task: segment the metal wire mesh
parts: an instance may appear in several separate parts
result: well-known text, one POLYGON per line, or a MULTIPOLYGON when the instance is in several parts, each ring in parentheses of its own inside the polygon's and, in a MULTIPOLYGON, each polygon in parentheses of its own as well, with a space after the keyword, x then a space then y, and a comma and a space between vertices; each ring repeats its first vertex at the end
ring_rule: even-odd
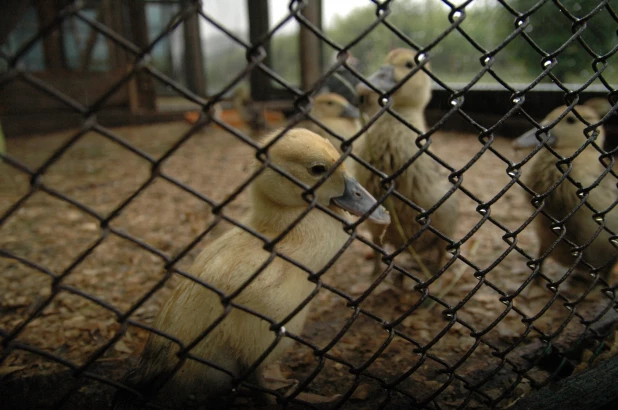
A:
MULTIPOLYGON (((542 144, 518 163, 495 147, 495 131, 517 115, 523 115, 536 128, 547 129, 525 110, 526 95, 547 77, 562 90, 569 111, 580 102, 580 95, 596 79, 606 87, 608 98, 615 104, 616 92, 603 74, 618 46, 602 56, 593 51, 582 37, 589 20, 599 13, 605 13, 618 23, 618 15, 608 0, 602 1, 585 17, 576 17, 558 1, 542 0, 523 13, 501 0, 500 5, 512 15, 513 31, 494 49, 485 49, 461 27, 472 1, 459 4, 442 0, 450 8, 448 29, 422 48, 389 21, 392 2, 375 2, 375 20, 346 45, 334 42, 302 14, 308 2, 291 0, 287 16, 251 45, 213 19, 198 1, 185 2, 153 42, 142 48, 83 11, 83 2, 69 2, 59 9, 55 18, 13 53, 1 52, 6 68, 0 78, 0 88, 17 81, 26 83, 82 116, 82 126, 40 165, 33 168, 12 157, 10 152, 1 155, 3 163, 30 179, 26 193, 6 207, 0 219, 0 230, 19 214, 20 209, 38 193, 48 194, 97 220, 98 237, 61 271, 54 271, 2 245, 0 256, 51 278, 51 292, 36 302, 15 326, 1 328, 2 346, 1 365, 16 351, 24 351, 64 365, 76 379, 93 381, 140 397, 150 406, 156 407, 153 391, 143 392, 125 381, 94 370, 96 364, 133 326, 170 339, 177 347, 178 365, 164 377, 171 378, 188 359, 210 366, 218 366, 190 351, 236 308, 267 321, 276 338, 270 348, 240 375, 221 368, 232 377, 234 387, 265 391, 247 378, 283 338, 290 338, 314 356, 315 364, 291 392, 270 391, 281 405, 320 407, 326 404, 309 403, 300 396, 329 364, 351 376, 351 383, 326 390, 341 395, 325 405, 332 407, 391 408, 400 404, 422 408, 444 408, 469 406, 502 407, 513 401, 518 388, 525 384, 537 389, 562 376, 565 368, 575 367, 583 349, 595 350, 595 357, 611 344, 616 312, 615 288, 580 256, 558 281, 545 274, 542 265, 547 255, 536 256, 520 246, 518 238, 536 217, 546 216, 559 228, 563 224, 547 212, 543 202, 550 193, 538 194, 521 182, 522 168, 541 150, 551 150, 565 167, 564 178, 579 187, 581 205, 601 217, 611 212, 616 202, 608 209, 596 209, 585 200, 598 183, 584 187, 568 175, 574 158, 563 158, 550 147, 542 144), (425 230, 441 236, 450 253, 448 262, 429 280, 395 259, 407 246, 391 251, 376 245, 358 230, 363 219, 350 223, 316 202, 315 191, 272 163, 268 151, 274 142, 265 147, 215 115, 215 105, 256 70, 293 94, 296 112, 279 133, 280 137, 307 117, 322 128, 329 128, 311 115, 312 98, 332 74, 342 70, 380 94, 380 109, 353 138, 343 143, 341 161, 350 156, 380 177, 384 188, 380 203, 395 197, 420 213, 416 221, 424 221, 419 233, 407 240, 412 244, 425 230), (392 106, 392 94, 420 70, 449 94, 450 109, 424 133, 407 122, 419 152, 406 165, 428 155, 446 171, 453 188, 435 205, 425 210, 405 197, 392 183, 405 169, 388 176, 352 152, 353 145, 384 114, 406 121, 392 106), (69 18, 76 18, 130 55, 130 68, 112 87, 90 104, 81 103, 19 66, 20 62, 33 47, 69 18), (148 162, 151 175, 112 211, 104 214, 46 183, 43 177, 50 168, 62 161, 65 154, 89 132, 94 132, 148 162), (201 108, 201 118, 160 155, 154 156, 103 126, 97 116, 112 95, 138 75, 148 75, 201 108), (149 53, 189 17, 196 15, 246 50, 247 66, 208 100, 153 67, 149 53), (112 224, 148 188, 161 179, 205 203, 214 216, 212 222, 179 252, 172 255, 112 224), (198 133, 214 123, 250 149, 262 164, 223 200, 213 199, 164 171, 162 165, 198 133), (161 261, 166 272, 127 310, 65 282, 74 272, 109 237, 119 237, 134 244, 161 261), (69 293, 85 299, 112 313, 118 326, 113 336, 102 343, 79 364, 58 354, 21 341, 20 336, 62 293, 69 293), (179 263, 223 221, 235 226, 260 239, 270 258, 241 287, 229 294, 179 268, 179 263), (215 293, 225 312, 191 344, 135 319, 133 314, 175 277, 182 276, 215 293), (301 217, 272 240, 226 213, 226 209, 264 170, 270 167, 303 187, 307 206, 301 217), (336 60, 310 89, 299 89, 265 64, 266 45, 288 20, 293 20, 338 52, 336 60), (284 260, 307 273, 307 280, 315 284, 314 291, 280 322, 234 301, 276 257, 284 260), (417 66, 394 89, 384 93, 348 62, 349 51, 377 27, 385 27, 416 52, 417 66), (278 250, 277 245, 315 207, 342 221, 350 238, 322 270, 316 273, 278 250), (331 293, 344 300, 352 313, 324 347, 301 335, 287 332, 285 325, 321 293, 331 293), (481 55, 478 74, 465 86, 456 90, 427 68, 434 50, 452 31, 461 34, 481 55), (323 276, 353 244, 360 242, 382 256, 384 271, 369 288, 357 295, 323 280, 323 276), (435 135, 452 116, 461 116, 478 131, 479 152, 462 167, 454 167, 428 147, 439 144, 435 135), (524 88, 515 88, 492 68, 496 56, 515 39, 524 39, 537 54, 544 71, 524 88), (511 93, 512 108, 492 126, 483 126, 464 107, 466 94, 484 76, 490 76, 511 93), (543 5, 550 3, 571 21, 572 36, 560 49, 547 51, 538 46, 526 31, 529 20, 543 5), (471 200, 480 218, 461 239, 447 237, 434 228, 430 218, 439 205, 457 192, 471 200), (391 302, 398 312, 390 318, 379 317, 365 302, 386 278, 397 272, 414 281, 415 303, 391 302), (463 184, 464 176, 483 156, 491 154, 500 160, 511 180, 486 201, 463 184), (337 345, 362 318, 387 334, 367 359, 357 364, 334 353, 337 345), (579 43, 589 54, 595 74, 577 89, 567 86, 552 73, 563 51, 572 43, 579 43), (518 185, 527 192, 536 209, 517 229, 512 229, 493 216, 490 209, 518 185), (464 248, 484 225, 496 228, 506 247, 485 269, 467 257, 464 248), (458 261, 469 268, 477 282, 454 303, 430 288, 458 261), (495 318, 479 325, 459 313, 486 288, 505 306, 495 318), (514 252, 529 261, 525 280, 515 289, 504 289, 491 272, 514 252), (432 310, 436 321, 443 321, 440 331, 424 340, 401 324, 430 303, 440 307, 432 310), (371 370, 376 359, 397 362, 397 356, 385 354, 395 339, 401 339, 418 360, 391 374, 371 370), (549 292, 549 299, 535 315, 514 302, 537 278, 549 292), (434 353, 434 346, 457 327, 471 340, 455 360, 434 353), (514 315, 524 328, 506 344, 500 344, 487 337, 507 315, 514 315), (581 295, 567 295, 560 287, 581 264, 593 274, 581 295), (537 321, 558 305, 569 311, 549 332, 537 321), (464 365, 477 355, 497 363, 484 371, 466 372, 464 365), (365 407, 359 403, 358 389, 365 384, 375 386, 374 399, 365 407), (592 315, 581 306, 588 295, 599 293, 592 315), (559 341, 571 332, 566 344, 559 341), (405 383, 417 381, 416 389, 405 383), (577 332, 568 329, 577 322, 577 332)), ((590 139, 583 148, 593 145, 606 169, 601 178, 618 178, 614 168, 613 152, 606 152, 590 139)), ((51 405, 57 408, 68 406, 81 385, 76 384, 51 405)), ((565 230, 557 229, 553 250, 561 240, 580 252, 584 247, 568 241, 565 230)), ((615 246, 618 238, 602 218, 595 236, 607 230, 615 246)), ((589 138, 598 124, 590 124, 586 131, 589 138)))

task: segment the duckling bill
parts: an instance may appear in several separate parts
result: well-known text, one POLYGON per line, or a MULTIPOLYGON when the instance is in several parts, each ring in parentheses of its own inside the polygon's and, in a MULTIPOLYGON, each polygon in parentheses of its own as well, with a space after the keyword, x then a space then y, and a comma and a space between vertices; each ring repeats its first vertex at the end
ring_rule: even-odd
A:
MULTIPOLYGON (((236 226, 209 244, 196 259, 188 273, 231 298, 224 303, 222 297, 196 281, 183 277, 151 325, 161 333, 151 333, 137 367, 126 379, 126 383, 140 392, 153 403, 179 408, 204 405, 208 408, 227 408, 227 399, 239 380, 267 389, 262 373, 264 368, 278 358, 293 342, 286 334, 301 335, 308 309, 307 301, 317 286, 308 273, 288 260, 294 260, 312 272, 319 272, 329 264, 349 238, 341 221, 315 207, 307 212, 308 203, 301 197, 304 189, 268 166, 255 179, 249 187, 250 211, 242 223, 258 233, 258 237, 236 226), (274 239, 287 232, 274 246, 274 251, 266 250, 263 238, 274 239), (191 346, 190 357, 178 357, 185 346, 191 346)), ((346 211, 366 216, 377 224, 389 224, 390 216, 363 187, 348 174, 344 164, 334 167, 340 155, 330 142, 312 132, 302 129, 292 129, 269 147, 268 152, 270 163, 307 186, 312 188, 317 202, 345 219, 346 211)), ((131 407, 135 402, 129 393, 119 392, 115 409, 131 407)), ((272 395, 261 399, 272 402, 272 395)), ((274 133, 265 142, 273 141, 274 133)))
POLYGON ((378 206, 372 195, 357 181, 351 177, 346 177, 344 193, 341 197, 333 198, 332 201, 336 206, 357 216, 362 216, 370 212, 373 207, 377 207, 374 211, 370 213, 368 218, 373 222, 382 225, 387 225, 391 223, 390 216, 383 206, 378 206))

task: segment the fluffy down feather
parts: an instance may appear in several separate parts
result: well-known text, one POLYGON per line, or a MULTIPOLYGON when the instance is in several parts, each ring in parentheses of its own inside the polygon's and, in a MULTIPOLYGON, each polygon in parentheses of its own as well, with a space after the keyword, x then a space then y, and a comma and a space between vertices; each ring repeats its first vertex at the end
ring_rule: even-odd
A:
MULTIPOLYGON (((276 334, 270 329, 271 323, 235 307, 226 312, 219 295, 194 281, 184 278, 154 320, 153 327, 174 337, 185 346, 197 341, 204 331, 221 320, 207 336, 197 342, 190 351, 192 356, 226 369, 231 375, 193 359, 187 359, 176 373, 172 373, 178 362, 179 345, 164 337, 151 333, 137 369, 127 377, 127 382, 150 398, 157 392, 156 402, 176 408, 184 408, 192 403, 208 403, 211 409, 231 390, 233 377, 241 377, 275 343, 273 350, 249 376, 248 382, 261 385, 262 368, 278 358, 292 341, 285 336, 276 344, 276 334)), ((215 287, 226 295, 235 295, 232 301, 279 323, 301 306, 316 287, 304 270, 264 249, 264 241, 236 226, 207 246, 197 258, 189 271, 192 276, 215 287), (242 286, 253 277, 250 285, 242 286)), ((276 238, 294 222, 309 206, 301 196, 302 188, 268 167, 250 185, 251 212, 243 223, 270 240, 276 238)), ((296 261, 314 272, 318 272, 326 266, 348 238, 341 222, 315 207, 274 246, 274 251, 296 261)), ((294 129, 268 149, 271 162, 309 186, 313 186, 340 156, 328 141, 308 130, 294 129)), ((340 165, 315 192, 318 203, 344 217, 342 206, 350 212, 366 213, 376 202, 346 172, 344 165, 340 165)), ((284 324, 286 331, 300 336, 309 309, 305 306, 284 324)), ((384 223, 388 223, 388 215, 378 208, 370 215, 384 223)), ((130 397, 119 394, 116 409, 132 404, 130 397)))
MULTIPOLYGON (((358 150, 358 155, 374 167, 388 175, 392 174, 405 167, 404 171, 395 179, 395 189, 415 204, 427 210, 442 200, 452 187, 447 178, 447 172, 429 156, 422 154, 406 167, 407 163, 418 154, 419 150, 415 143, 417 134, 395 117, 385 112, 367 131, 358 150)), ((408 79, 392 96, 392 108, 402 117, 421 132, 425 132, 427 128, 424 116, 424 110, 431 97, 431 78, 420 70, 408 79)), ((387 55, 384 65, 369 80, 384 91, 389 91, 417 66, 414 59, 415 53, 410 50, 396 49, 387 55)), ((405 233, 403 237, 395 222, 389 226, 383 240, 400 248, 408 239, 419 233, 421 226, 414 218, 419 214, 411 207, 402 201, 391 196, 391 205, 386 204, 393 217, 397 217, 405 233)), ((446 251, 446 243, 430 231, 426 230, 411 243, 425 265, 432 273, 438 270, 446 251)), ((431 214, 431 225, 449 238, 453 235, 458 217, 458 199, 452 195, 431 214)), ((381 186, 381 178, 360 164, 353 169, 355 177, 377 198, 384 194, 385 190, 381 186)), ((358 85, 357 89, 361 98, 361 109, 366 110, 366 115, 373 116, 378 110, 378 97, 374 91, 363 85, 358 85)), ((374 242, 378 242, 382 228, 372 227, 374 242)), ((378 274, 381 270, 380 260, 376 257, 374 274, 378 274)))
MULTIPOLYGON (((566 229, 566 238, 578 246, 588 245, 583 249, 583 259, 606 275, 616 261, 617 255, 616 247, 610 242, 611 233, 600 229, 600 225, 594 219, 594 214, 586 205, 580 206, 581 200, 577 195, 578 187, 567 179, 561 180, 564 174, 557 165, 558 158, 545 148, 541 148, 534 156, 523 177, 523 182, 538 195, 547 195, 543 209, 554 218, 561 221, 566 229)), ((618 200, 617 178, 609 173, 599 180, 609 165, 605 166, 599 161, 600 153, 593 146, 589 145, 573 159, 569 176, 584 188, 599 184, 590 191, 586 202, 602 214, 607 228, 618 234, 618 207, 609 208, 618 200)), ((571 111, 561 119, 558 118, 566 112, 567 106, 554 109, 541 123, 544 127, 558 121, 547 134, 542 134, 547 140, 552 149, 565 158, 571 157, 587 140, 584 130, 587 126, 571 111)), ((539 256, 544 255, 559 237, 551 230, 552 220, 539 214, 534 221, 536 231, 540 239, 539 256)), ((564 265, 572 265, 576 259, 572 254, 573 248, 564 241, 560 241, 549 256, 564 265)), ((535 146, 540 142, 535 138, 536 128, 519 137, 513 144, 517 147, 535 146)), ((576 110, 587 123, 594 124, 600 121, 599 115, 592 109, 586 106, 577 106, 576 110)), ((599 125, 596 144, 603 147, 604 129, 599 125)), ((562 166, 564 172, 568 167, 562 166)), ((609 159, 604 160, 609 164, 609 159)))

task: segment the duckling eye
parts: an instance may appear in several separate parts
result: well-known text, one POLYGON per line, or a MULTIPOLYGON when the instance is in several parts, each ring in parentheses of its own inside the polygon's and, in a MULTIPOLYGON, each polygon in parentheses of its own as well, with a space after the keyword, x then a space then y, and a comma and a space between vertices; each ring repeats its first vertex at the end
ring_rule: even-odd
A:
POLYGON ((566 122, 569 124, 575 124, 576 122, 576 118, 574 117, 570 116, 566 118, 566 122))
POLYGON ((329 101, 328 100, 327 105, 331 106, 334 105, 333 101, 329 101))
POLYGON ((414 67, 414 63, 412 61, 408 61, 407 63, 406 61, 405 67, 409 69, 415 68, 414 67))
POLYGON ((309 168, 309 172, 314 176, 320 176, 327 172, 327 168, 326 165, 322 164, 314 164, 309 168))

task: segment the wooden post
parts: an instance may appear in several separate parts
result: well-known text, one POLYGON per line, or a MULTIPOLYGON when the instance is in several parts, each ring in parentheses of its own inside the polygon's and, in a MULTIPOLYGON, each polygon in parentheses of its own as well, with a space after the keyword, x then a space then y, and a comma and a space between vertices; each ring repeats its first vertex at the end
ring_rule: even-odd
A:
MULTIPOLYGON (((185 66, 188 88, 195 93, 201 96, 206 96, 206 88, 205 69, 201 44, 201 39, 199 25, 199 16, 196 12, 185 20, 183 26, 184 30, 185 50, 185 66)), ((183 2, 184 6, 189 3, 183 2)))
MULTIPOLYGON (((101 11, 101 21, 107 26, 114 31, 130 38, 131 34, 127 29, 124 16, 126 10, 124 6, 120 3, 108 0, 103 0, 100 5, 101 11)), ((111 69, 124 67, 128 64, 130 56, 124 49, 118 46, 112 41, 112 40, 106 39, 109 52, 109 65, 111 69)))
MULTIPOLYGON (((322 44, 320 39, 307 28, 301 24, 299 42, 301 73, 301 85, 303 90, 308 90, 319 78, 321 74, 323 65, 322 52, 322 44)), ((321 0, 311 0, 308 4, 302 11, 302 15, 315 26, 321 29, 321 0)))
MULTIPOLYGON (((153 80, 149 74, 139 71, 129 85, 129 100, 131 112, 150 111, 156 110, 156 91, 154 85, 153 80)), ((148 44, 148 37, 147 24, 144 3, 140 1, 131 1, 127 2, 131 33, 133 41, 138 47, 146 47, 148 44)))
MULTIPOLYGON (((87 70, 91 60, 93 51, 95 46, 98 39, 99 32, 97 30, 91 29, 85 45, 80 57, 80 66, 79 71, 84 72, 87 70)), ((97 9, 96 19, 101 22, 104 18, 105 13, 104 10, 105 6, 109 3, 109 0, 103 0, 97 9)), ((113 54, 111 48, 109 50, 109 57, 111 61, 113 54)), ((110 68, 115 68, 110 60, 110 68)))
MULTIPOLYGON (((259 39, 269 31, 269 23, 268 0, 247 0, 247 7, 249 19, 249 39, 251 44, 256 44, 259 39)), ((269 81, 268 77, 258 69, 253 69, 250 74, 251 96, 254 101, 263 101, 268 99, 268 93, 270 89, 269 81)), ((263 64, 270 66, 270 42, 266 42, 263 46, 266 52, 266 57, 263 64)))
MULTIPOLYGON (((53 71, 60 71, 66 68, 64 47, 62 34, 60 25, 42 39, 46 70, 53 71)), ((58 1, 42 0, 35 0, 35 5, 38 13, 39 21, 39 27, 45 26, 51 23, 58 13, 60 5, 58 1)))

